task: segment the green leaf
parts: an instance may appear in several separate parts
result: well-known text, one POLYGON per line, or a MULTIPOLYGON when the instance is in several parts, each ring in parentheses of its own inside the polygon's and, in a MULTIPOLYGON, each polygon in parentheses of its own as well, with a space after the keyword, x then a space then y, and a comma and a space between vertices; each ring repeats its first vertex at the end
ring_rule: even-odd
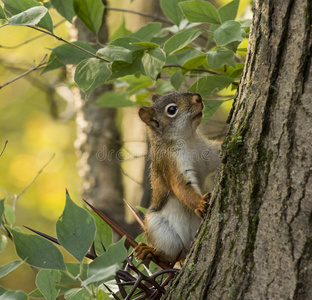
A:
POLYGON ((144 207, 140 206, 136 206, 136 210, 137 209, 143 213, 145 215, 147 213, 148 209, 144 207))
POLYGON ((60 282, 61 277, 61 273, 57 270, 41 269, 37 275, 36 278, 36 285, 47 300, 54 300, 58 297, 60 290, 56 288, 56 284, 60 282))
POLYGON ((135 105, 133 101, 129 100, 128 99, 127 94, 123 93, 111 92, 106 92, 100 96, 97 100, 96 103, 101 106, 110 107, 126 107, 135 105))
POLYGON ((49 2, 45 2, 41 1, 42 5, 48 9, 51 9, 52 8, 52 4, 49 2))
POLYGON ((119 46, 131 50, 129 51, 134 51, 138 49, 139 47, 132 45, 133 43, 140 42, 140 39, 134 37, 128 36, 126 37, 122 37, 112 41, 109 45, 119 46))
POLYGON ((159 45, 152 42, 138 42, 136 43, 132 43, 132 45, 138 46, 144 48, 150 49, 159 48, 159 45))
POLYGON ((118 38, 123 37, 131 33, 131 31, 126 28, 125 25, 125 19, 123 15, 123 19, 122 22, 115 32, 113 34, 110 40, 114 40, 118 38))
POLYGON ((65 293, 65 299, 68 300, 93 300, 94 298, 89 292, 86 288, 74 288, 65 293))
POLYGON ((71 199, 68 193, 66 193, 66 202, 64 210, 62 215, 59 219, 56 224, 56 231, 58 240, 61 245, 80 262, 83 260, 86 254, 91 246, 95 236, 96 229, 94 220, 92 216, 84 209, 75 204, 71 199))
POLYGON ((163 50, 159 48, 155 48, 147 51, 146 52, 142 58, 142 62, 144 70, 147 76, 148 76, 154 81, 156 81, 157 77, 161 71, 161 70, 165 63, 166 57, 166 56, 163 50))
POLYGON ((251 20, 247 20, 241 23, 241 27, 244 29, 249 29, 251 24, 251 20))
POLYGON ((32 298, 39 299, 44 299, 44 297, 40 291, 38 290, 40 289, 36 289, 34 290, 28 294, 28 297, 32 299, 32 298))
POLYGON ((219 100, 204 100, 205 107, 203 112, 204 114, 203 118, 201 123, 206 123, 214 114, 225 101, 219 100))
POLYGON ((0 300, 27 300, 27 296, 23 291, 19 291, 7 290, 1 287, 0 288, 0 300))
POLYGON ((100 62, 100 68, 99 72, 97 76, 88 90, 85 91, 88 96, 94 89, 100 85, 105 83, 110 77, 111 75, 111 71, 109 68, 109 64, 105 62, 101 61, 100 62))
POLYGON ((233 79, 228 77, 217 75, 214 75, 210 76, 206 76, 202 78, 201 78, 192 85, 189 89, 189 91, 199 93, 204 98, 211 94, 214 94, 227 87, 235 80, 233 79))
POLYGON ((103 14, 104 10, 104 6, 102 2, 102 0, 73 0, 74 9, 77 15, 82 22, 86 25, 89 30, 95 34, 97 34, 100 27, 102 23, 103 14))
POLYGON ((142 89, 143 89, 151 85, 153 85, 153 82, 150 77, 145 76, 141 76, 138 78, 133 75, 129 75, 131 76, 124 77, 123 80, 126 81, 129 85, 125 92, 127 92, 131 95, 142 89))
POLYGON ((76 15, 73 5, 73 0, 65 0, 67 1, 61 0, 50 0, 53 6, 57 11, 57 12, 65 18, 70 22, 72 22, 73 17, 76 15))
POLYGON ((15 246, 16 251, 19 257, 24 260, 31 265, 40 268, 65 270, 65 264, 61 253, 58 248, 49 241, 39 236, 35 235, 25 234, 7 226, 6 227, 10 232, 12 234, 15 246))
POLYGON ((10 224, 14 224, 15 222, 15 214, 12 206, 10 205, 5 205, 4 208, 4 214, 6 221, 10 224))
MULTIPOLYGON (((52 53, 54 54, 58 61, 65 65, 66 64, 79 64, 82 60, 93 57, 91 55, 68 44, 64 44, 52 49, 52 53)), ((78 42, 74 42, 72 43, 94 54, 97 52, 87 43, 79 42, 78 42)))
POLYGON ((188 45, 188 44, 194 40, 201 34, 205 31, 205 30, 197 28, 189 28, 172 36, 164 45, 164 50, 167 54, 167 56, 168 56, 181 49, 188 45))
POLYGON ((13 26, 31 25, 35 25, 38 24, 48 11, 48 9, 43 6, 37 6, 29 9, 25 11, 13 16, 9 19, 8 23, 13 26))
POLYGON ((136 94, 135 95, 136 100, 135 103, 141 105, 149 105, 151 104, 150 99, 151 99, 152 93, 151 91, 149 91, 145 92, 136 94))
POLYGON ((164 44, 169 38, 169 36, 167 35, 163 36, 165 35, 160 34, 159 36, 155 36, 151 39, 151 43, 152 42, 160 46, 164 44))
POLYGON ((6 276, 15 270, 21 265, 24 263, 23 261, 19 260, 15 260, 5 265, 0 267, 0 279, 6 276))
POLYGON ((125 237, 123 237, 120 241, 110 246, 104 254, 98 257, 90 263, 88 273, 88 278, 82 283, 85 285, 95 282, 103 281, 114 275, 117 269, 120 268, 122 262, 126 259, 127 255, 127 251, 124 245, 125 237))
POLYGON ((227 49, 221 48, 219 48, 208 52, 207 55, 208 64, 214 69, 216 69, 221 67, 224 65, 228 65, 234 67, 232 68, 236 68, 235 59, 235 55, 233 51, 227 49))
POLYGON ((6 248, 7 242, 7 237, 3 235, 0 235, 0 252, 1 252, 6 248))
POLYGON ((222 22, 223 23, 226 21, 231 20, 235 20, 238 10, 238 8, 240 0, 233 0, 233 1, 228 3, 220 8, 219 9, 218 11, 222 22))
MULTIPOLYGON (((98 255, 104 254, 105 250, 104 252, 103 246, 104 246, 106 250, 112 243, 113 237, 113 232, 110 226, 99 217, 96 213, 92 212, 90 212, 93 216, 95 220, 97 231, 96 229, 95 241, 94 239, 95 250, 98 255)), ((106 153, 97 153, 97 159, 100 161, 108 154, 106 153)))
POLYGON ((99 60, 95 58, 91 58, 83 60, 79 63, 75 71, 74 79, 78 86, 84 91, 88 90, 94 82, 100 71, 100 60, 99 60))
MULTIPOLYGON (((36 5, 33 5, 34 0, 24 0, 26 1, 18 0, 17 1, 11 0, 2 0, 2 1, 4 5, 4 10, 7 16, 9 17, 13 15, 15 15, 36 5)), ((37 4, 38 6, 38 3, 37 4)))
POLYGON ((204 55, 200 55, 195 57, 187 61, 182 65, 182 67, 188 70, 191 70, 196 68, 204 63, 206 59, 206 56, 204 55))
POLYGON ((201 1, 195 0, 193 1, 188 1, 179 3, 180 6, 182 10, 188 21, 197 23, 200 22, 207 22, 211 23, 220 24, 221 20, 218 12, 214 6, 210 3, 205 1, 201 1))
MULTIPOLYGON (((81 280, 85 280, 87 277, 87 273, 89 265, 85 263, 82 264, 82 270, 81 268, 81 264, 79 263, 66 263, 66 267, 68 272, 73 276, 71 277, 77 278, 78 275, 80 275, 79 276, 81 280)), ((63 281, 62 282, 64 285, 63 281)), ((64 271, 63 273, 65 273, 64 271)), ((75 279, 77 280, 79 279, 75 279)))
POLYGON ((131 34, 130 36, 138 39, 141 41, 151 41, 152 38, 160 31, 162 24, 157 22, 151 22, 142 27, 137 31, 131 34))
MULTIPOLYGON (((39 289, 36 289, 34 290, 28 294, 29 299, 45 299, 44 295, 41 293, 39 289)), ((59 293, 59 298, 56 299, 64 299, 64 297, 60 297, 60 296, 65 295, 63 294, 72 288, 66 286, 60 285, 56 285, 56 288, 60 291, 59 293)), ((80 285, 80 281, 79 283, 78 279, 75 283, 76 285, 80 285)))
POLYGON ((0 19, 6 20, 6 17, 3 9, 1 5, 0 6, 0 19))
POLYGON ((241 42, 234 42, 230 43, 224 46, 226 48, 233 51, 233 52, 237 52, 238 46, 239 46, 241 42))
POLYGON ((185 76, 182 74, 180 70, 177 71, 171 76, 170 81, 173 87, 177 90, 181 89, 180 88, 180 87, 185 80, 185 76))
POLYGON ((129 63, 121 61, 114 61, 111 68, 112 74, 110 78, 110 80, 116 78, 134 74, 141 74, 145 75, 145 74, 142 63, 142 58, 144 54, 144 50, 142 48, 141 50, 133 51, 132 54, 133 59, 132 63, 129 63))
POLYGON ((170 82, 169 81, 165 81, 161 80, 161 84, 157 85, 155 91, 154 89, 154 93, 159 94, 164 94, 169 92, 173 90, 174 89, 170 82))
POLYGON ((169 0, 171 1, 165 0, 161 0, 160 3, 161 8, 163 12, 167 17, 169 19, 176 25, 179 26, 179 25, 183 18, 183 14, 182 11, 179 6, 179 2, 184 1, 182 0, 169 0))
POLYGON ((240 68, 236 70, 229 75, 229 77, 233 78, 234 79, 239 79, 241 76, 243 72, 244 68, 240 68))
POLYGON ((60 281, 59 281, 61 285, 68 286, 75 286, 79 285, 80 287, 80 280, 85 280, 87 277, 88 264, 83 263, 82 266, 82 271, 81 268, 81 264, 79 263, 66 263, 66 271, 60 271, 61 277, 60 281))
POLYGON ((215 30, 213 35, 215 40, 216 44, 220 46, 224 46, 232 42, 237 41, 242 41, 245 39, 242 37, 241 30, 241 25, 240 23, 236 21, 231 20, 225 22, 219 27, 215 30))
MULTIPOLYGON (((25 11, 33 7, 44 7, 36 1, 34 0, 5 0, 3 1, 4 5, 4 8, 6 12, 10 17, 16 15, 25 11)), ((53 32, 53 23, 51 17, 49 13, 46 13, 45 15, 36 26, 46 29, 51 32, 53 32)))
POLYGON ((132 62, 132 54, 130 50, 126 48, 119 46, 112 45, 108 45, 104 48, 102 48, 98 50, 97 54, 105 59, 106 59, 113 62, 114 61, 124 61, 130 63, 132 62))
POLYGON ((109 300, 111 299, 108 294, 104 292, 104 291, 100 289, 98 292, 97 297, 98 300, 109 300))

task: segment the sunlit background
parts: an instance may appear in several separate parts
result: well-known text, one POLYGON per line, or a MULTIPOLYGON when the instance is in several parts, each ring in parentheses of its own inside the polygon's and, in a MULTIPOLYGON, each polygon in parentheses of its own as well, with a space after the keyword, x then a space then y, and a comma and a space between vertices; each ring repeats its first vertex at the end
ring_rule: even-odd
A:
MULTIPOLYGON (((0 198, 7 198, 6 203, 13 205, 12 196, 22 194, 17 200, 16 207, 16 226, 26 225, 55 236, 55 223, 62 212, 65 201, 65 189, 67 188, 73 200, 79 203, 81 181, 78 174, 77 161, 74 146, 76 135, 73 100, 70 90, 71 86, 63 69, 40 76, 40 71, 34 72, 0 89, 0 153, 7 139, 8 143, 0 159, 0 198), (25 190, 37 175, 37 179, 25 190), (42 173, 38 173, 43 168, 42 173)), ((60 43, 52 37, 42 36, 28 43, 23 43, 41 34, 28 28, 7 26, 0 29, 0 86, 38 64, 45 54, 49 54, 48 48, 53 48, 60 43)), ((21 289, 27 292, 32 291, 35 287, 34 281, 35 276, 33 271, 25 264, 10 275, 0 281, 0 285, 10 289, 21 289)), ((136 22, 136 15, 116 12, 109 12, 108 22, 111 33, 119 26, 124 15, 126 22, 126 27, 130 30, 135 30, 143 24, 136 22)), ((129 0, 122 1, 110 1, 110 6, 126 8, 139 11, 144 11, 147 2, 137 0, 131 5, 129 0)), ((6 249, 0 253, 0 262, 1 266, 17 258, 13 245, 9 240, 6 249)), ((55 34, 68 40, 68 24, 64 22, 55 28, 55 34)), ((240 16, 250 1, 241 1, 239 11, 240 16)), ((55 24, 62 21, 61 17, 55 12, 51 12, 55 24)), ((126 116, 128 120, 135 114, 131 110, 130 115, 126 116)), ((217 1, 223 5, 230 1, 217 1)))

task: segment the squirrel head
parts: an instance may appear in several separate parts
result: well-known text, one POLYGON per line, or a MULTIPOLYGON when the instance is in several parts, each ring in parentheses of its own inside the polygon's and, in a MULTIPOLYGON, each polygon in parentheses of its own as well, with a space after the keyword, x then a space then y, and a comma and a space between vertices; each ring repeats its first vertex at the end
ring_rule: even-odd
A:
POLYGON ((153 95, 152 99, 153 103, 151 106, 144 106, 140 108, 139 113, 140 118, 148 127, 150 134, 152 134, 154 138, 158 137, 165 141, 172 141, 180 139, 185 139, 193 135, 202 119, 202 112, 204 105, 201 97, 199 94, 188 92, 172 92, 164 95, 153 95))

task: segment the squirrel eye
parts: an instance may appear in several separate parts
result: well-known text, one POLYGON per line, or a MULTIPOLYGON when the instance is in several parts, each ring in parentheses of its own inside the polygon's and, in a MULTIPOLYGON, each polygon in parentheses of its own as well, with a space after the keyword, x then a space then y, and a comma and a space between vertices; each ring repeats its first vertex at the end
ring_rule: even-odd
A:
POLYGON ((178 106, 175 104, 172 103, 168 105, 165 108, 165 110, 168 116, 171 117, 175 117, 178 111, 178 106))

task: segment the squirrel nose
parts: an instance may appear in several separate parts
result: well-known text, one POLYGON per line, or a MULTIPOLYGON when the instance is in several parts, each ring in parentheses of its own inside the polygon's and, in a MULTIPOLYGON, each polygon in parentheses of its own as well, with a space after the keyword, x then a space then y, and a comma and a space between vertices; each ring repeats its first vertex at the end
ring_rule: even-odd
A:
POLYGON ((194 104, 198 103, 202 103, 202 99, 200 95, 198 94, 194 94, 192 97, 191 103, 192 102, 194 104))

